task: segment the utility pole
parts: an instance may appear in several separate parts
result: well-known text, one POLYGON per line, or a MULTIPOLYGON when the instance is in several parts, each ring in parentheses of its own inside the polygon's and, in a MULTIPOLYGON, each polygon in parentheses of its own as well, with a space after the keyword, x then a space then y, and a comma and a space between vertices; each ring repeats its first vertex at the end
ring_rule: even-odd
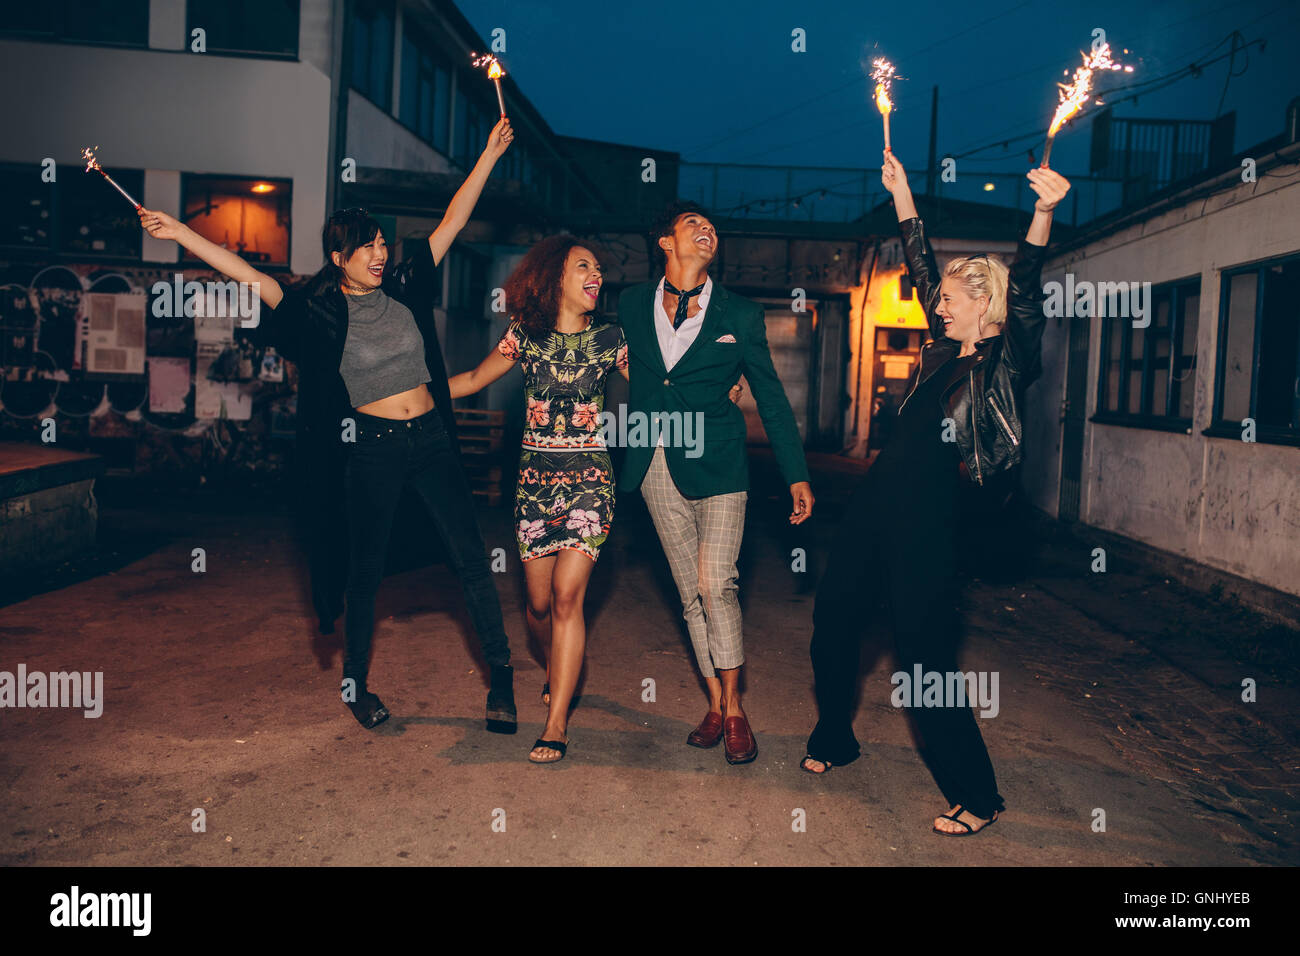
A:
POLYGON ((937 131, 938 88, 936 84, 932 89, 932 96, 928 162, 926 180, 926 195, 933 195, 935 187, 936 163, 937 131))

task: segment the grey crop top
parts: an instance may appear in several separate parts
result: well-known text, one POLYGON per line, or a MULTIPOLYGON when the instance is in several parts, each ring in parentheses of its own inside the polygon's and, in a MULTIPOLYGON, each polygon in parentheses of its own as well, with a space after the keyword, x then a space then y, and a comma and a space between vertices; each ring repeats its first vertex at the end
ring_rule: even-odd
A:
POLYGON ((340 370, 353 408, 409 390, 431 380, 425 361, 424 342, 411 311, 404 305, 377 289, 364 295, 344 295, 348 305, 348 329, 340 370))

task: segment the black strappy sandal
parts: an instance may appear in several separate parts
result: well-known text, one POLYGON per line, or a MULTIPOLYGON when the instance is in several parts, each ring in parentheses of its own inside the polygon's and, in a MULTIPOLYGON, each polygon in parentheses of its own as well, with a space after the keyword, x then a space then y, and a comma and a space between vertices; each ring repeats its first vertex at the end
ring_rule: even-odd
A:
POLYGON ((975 828, 956 818, 965 812, 975 816, 975 814, 964 809, 963 805, 957 805, 951 813, 939 815, 942 819, 947 819, 963 827, 966 832, 953 832, 942 830, 937 827, 931 826, 934 832, 944 836, 961 837, 970 836, 982 831, 996 822, 999 816, 999 811, 994 811, 993 816, 980 826, 975 828))
POLYGON ((552 759, 535 759, 532 755, 531 750, 528 758, 531 762, 540 764, 557 763, 564 758, 567 750, 567 742, 548 740, 539 738, 534 744, 532 749, 545 748, 554 750, 559 752, 560 756, 552 759))

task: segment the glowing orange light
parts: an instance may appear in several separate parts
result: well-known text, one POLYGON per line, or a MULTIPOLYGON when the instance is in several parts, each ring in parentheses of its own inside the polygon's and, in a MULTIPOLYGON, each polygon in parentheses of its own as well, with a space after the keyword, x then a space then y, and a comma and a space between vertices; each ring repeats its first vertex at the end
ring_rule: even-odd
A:
POLYGON ((252 188, 252 192, 261 194, 262 193, 269 193, 275 189, 274 185, 267 183, 257 183, 252 188))

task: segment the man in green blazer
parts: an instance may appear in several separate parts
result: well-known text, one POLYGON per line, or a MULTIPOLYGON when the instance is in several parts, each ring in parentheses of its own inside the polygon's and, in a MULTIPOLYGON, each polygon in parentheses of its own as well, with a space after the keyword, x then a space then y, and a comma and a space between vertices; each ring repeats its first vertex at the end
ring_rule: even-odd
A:
POLYGON ((754 397, 780 471, 790 487, 793 509, 789 520, 796 525, 809 518, 814 503, 801 441, 791 407, 771 361, 762 307, 713 283, 707 272, 718 251, 717 232, 701 206, 679 201, 670 205, 651 228, 652 246, 663 258, 664 278, 625 289, 619 300, 619 316, 629 349, 629 394, 627 421, 650 419, 648 441, 629 440, 618 490, 641 489, 676 582, 694 651, 708 689, 709 711, 687 741, 691 746, 712 747, 722 741, 729 764, 754 760, 758 748, 740 702, 739 669, 744 660, 736 565, 741 543, 749 483, 745 419, 728 394, 743 372, 754 397))

